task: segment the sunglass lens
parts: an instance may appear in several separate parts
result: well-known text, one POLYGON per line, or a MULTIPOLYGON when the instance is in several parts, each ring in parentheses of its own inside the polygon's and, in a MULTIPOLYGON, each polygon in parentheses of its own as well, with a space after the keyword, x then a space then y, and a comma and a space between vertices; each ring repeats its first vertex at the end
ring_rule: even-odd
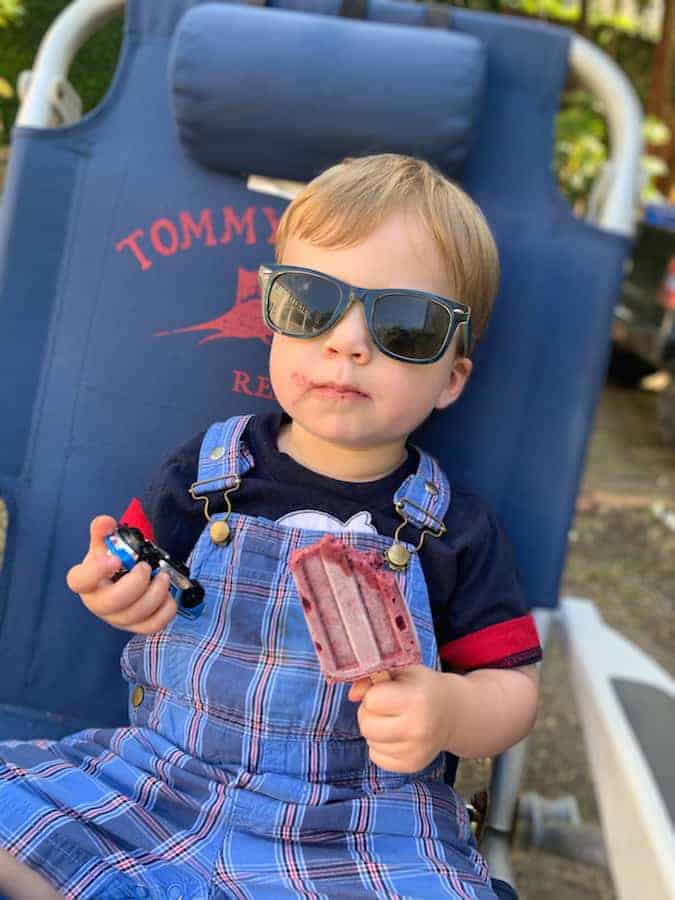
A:
POLYGON ((339 287, 334 283, 319 276, 307 273, 288 272, 276 276, 271 284, 268 301, 268 313, 271 323, 285 334, 293 336, 307 336, 318 335, 323 331, 333 315, 339 303, 340 295, 339 287))
POLYGON ((373 312, 373 331, 381 347, 398 357, 413 361, 425 361, 433 359, 439 352, 443 345, 452 321, 450 310, 439 303, 424 298, 401 294, 389 294, 376 299, 373 312))

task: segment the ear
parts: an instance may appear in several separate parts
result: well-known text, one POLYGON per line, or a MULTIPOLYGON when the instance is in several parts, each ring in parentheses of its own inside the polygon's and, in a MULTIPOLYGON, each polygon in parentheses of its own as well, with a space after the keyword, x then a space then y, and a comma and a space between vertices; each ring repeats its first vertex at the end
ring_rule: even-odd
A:
POLYGON ((442 390, 435 404, 435 408, 440 410, 445 408, 455 402, 459 397, 463 391, 470 376, 473 365, 472 360, 465 356, 460 356, 455 358, 448 382, 442 390))

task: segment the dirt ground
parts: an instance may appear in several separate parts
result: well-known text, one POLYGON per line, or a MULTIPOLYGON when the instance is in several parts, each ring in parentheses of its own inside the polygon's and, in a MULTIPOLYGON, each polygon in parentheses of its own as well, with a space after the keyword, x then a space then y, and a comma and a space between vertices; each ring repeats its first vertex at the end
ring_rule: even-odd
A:
MULTIPOLYGON (((649 393, 605 388, 596 420, 582 491, 578 503, 563 584, 563 594, 585 597, 596 603, 605 621, 639 646, 670 672, 675 672, 675 533, 652 510, 653 503, 662 503, 666 510, 675 511, 675 452, 664 445, 656 426, 656 396, 649 393)), ((554 634, 547 649, 542 674, 542 698, 539 717, 531 738, 523 791, 535 791, 550 799, 570 793, 577 798, 584 821, 599 823, 599 819, 580 725, 571 694, 571 683, 559 636, 554 634)), ((515 849, 514 864, 520 900, 616 900, 610 876, 602 870, 534 851, 515 849)), ((466 764, 459 785, 465 795, 479 785, 484 772, 477 764, 466 764)))

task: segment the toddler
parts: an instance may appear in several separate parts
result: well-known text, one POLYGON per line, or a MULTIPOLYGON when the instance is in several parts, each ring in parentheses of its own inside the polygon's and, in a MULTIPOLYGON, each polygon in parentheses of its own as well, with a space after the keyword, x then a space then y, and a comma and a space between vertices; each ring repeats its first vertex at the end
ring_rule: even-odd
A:
POLYGON ((230 898, 496 898, 483 860, 475 848, 465 805, 452 788, 458 757, 493 756, 526 736, 536 715, 539 642, 516 578, 507 541, 484 502, 450 482, 435 460, 407 439, 428 416, 458 400, 472 371, 471 342, 484 330, 498 281, 497 249, 481 213, 465 194, 427 163, 406 156, 384 154, 346 160, 314 178, 287 208, 276 233, 276 262, 259 269, 263 314, 274 334, 269 361, 272 386, 281 411, 218 422, 176 451, 161 468, 142 503, 134 500, 122 519, 184 561, 206 590, 204 613, 195 621, 178 616, 163 574, 151 579, 146 563, 113 582, 118 561, 106 552, 104 539, 117 525, 110 515, 93 519, 89 552, 68 574, 68 583, 94 615, 134 635, 123 651, 122 672, 130 684, 130 726, 109 730, 91 729, 60 740, 0 743, 0 887, 14 897, 54 897, 53 888, 69 897, 230 898), (328 531, 359 550, 379 552, 394 570, 420 638, 423 663, 394 671, 389 682, 328 685, 322 676, 289 567, 291 553, 318 540, 328 531))

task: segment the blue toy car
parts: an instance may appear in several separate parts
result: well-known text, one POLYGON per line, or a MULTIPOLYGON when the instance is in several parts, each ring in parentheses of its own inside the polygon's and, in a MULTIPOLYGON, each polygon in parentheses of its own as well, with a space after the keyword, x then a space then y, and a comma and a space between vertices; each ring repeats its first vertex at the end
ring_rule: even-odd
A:
POLYGON ((190 578, 189 569, 184 565, 171 559, 167 553, 150 541, 145 539, 141 531, 133 527, 122 525, 114 532, 104 539, 110 553, 118 557, 121 563, 121 568, 112 579, 117 580, 132 569, 139 562, 147 562, 152 568, 152 577, 161 572, 167 573, 170 582, 169 591, 178 605, 178 614, 189 619, 197 619, 203 611, 204 589, 198 581, 190 578))

